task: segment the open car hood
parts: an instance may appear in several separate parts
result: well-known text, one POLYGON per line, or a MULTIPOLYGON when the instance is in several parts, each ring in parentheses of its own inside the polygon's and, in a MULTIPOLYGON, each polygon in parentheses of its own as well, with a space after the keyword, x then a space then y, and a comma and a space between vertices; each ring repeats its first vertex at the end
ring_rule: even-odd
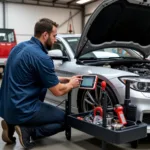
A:
POLYGON ((150 7, 147 1, 143 3, 140 2, 145 0, 104 0, 97 8, 93 13, 87 23, 85 27, 81 37, 76 51, 75 58, 79 58, 80 56, 98 49, 118 47, 130 48, 139 52, 143 54, 144 58, 150 55, 150 7))

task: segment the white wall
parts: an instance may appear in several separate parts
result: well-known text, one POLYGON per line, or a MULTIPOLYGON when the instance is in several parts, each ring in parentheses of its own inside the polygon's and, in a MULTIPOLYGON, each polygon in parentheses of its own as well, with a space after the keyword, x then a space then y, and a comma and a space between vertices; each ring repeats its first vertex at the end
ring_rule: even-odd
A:
MULTIPOLYGON (((102 3, 103 0, 97 0, 97 1, 89 4, 85 6, 85 15, 93 13, 94 10, 98 7, 100 3, 102 3)), ((90 15, 89 15, 85 17, 85 25, 86 23, 90 17, 90 15)))
MULTIPOLYGON (((48 7, 32 5, 15 4, 11 3, 6 3, 6 28, 14 28, 17 36, 17 41, 18 43, 22 41, 27 40, 33 35, 34 26, 36 22, 37 21, 41 18, 46 17, 51 19, 59 24, 61 24, 70 17, 70 9, 58 8, 48 7)), ((81 33, 82 28, 81 25, 81 12, 74 17, 73 16, 73 21, 74 25, 75 33, 81 33)), ((68 22, 58 29, 58 33, 67 33, 67 29, 68 23, 68 22)), ((73 9, 71 10, 72 14, 72 15, 79 11, 80 10, 73 9)), ((0 13, 0 18, 1 16, 1 11, 0 13)))
POLYGON ((3 9, 1 1, 0 4, 0 28, 3 28, 3 9))

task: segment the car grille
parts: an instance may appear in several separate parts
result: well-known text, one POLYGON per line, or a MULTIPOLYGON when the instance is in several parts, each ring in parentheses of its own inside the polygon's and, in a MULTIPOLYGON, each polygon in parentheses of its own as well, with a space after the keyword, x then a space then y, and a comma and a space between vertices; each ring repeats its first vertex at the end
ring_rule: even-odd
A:
POLYGON ((143 122, 147 124, 150 124, 150 114, 149 113, 145 113, 144 115, 143 113, 143 122))

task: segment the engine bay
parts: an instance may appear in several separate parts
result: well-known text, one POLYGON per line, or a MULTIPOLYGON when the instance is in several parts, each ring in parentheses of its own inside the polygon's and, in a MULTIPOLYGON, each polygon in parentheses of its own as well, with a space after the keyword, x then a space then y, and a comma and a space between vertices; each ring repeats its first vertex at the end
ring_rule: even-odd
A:
POLYGON ((107 60, 109 61, 103 60, 98 61, 92 60, 86 60, 78 61, 77 63, 81 65, 81 64, 83 65, 94 66, 98 66, 110 68, 124 71, 131 72, 137 74, 142 77, 150 77, 150 60, 125 60, 121 59, 123 60, 107 60))
POLYGON ((150 77, 150 62, 148 63, 147 61, 146 63, 144 62, 134 63, 136 62, 131 62, 129 63, 124 63, 120 64, 119 62, 119 65, 115 64, 117 65, 113 64, 109 66, 111 66, 111 68, 125 71, 131 72, 139 75, 143 77, 150 77))

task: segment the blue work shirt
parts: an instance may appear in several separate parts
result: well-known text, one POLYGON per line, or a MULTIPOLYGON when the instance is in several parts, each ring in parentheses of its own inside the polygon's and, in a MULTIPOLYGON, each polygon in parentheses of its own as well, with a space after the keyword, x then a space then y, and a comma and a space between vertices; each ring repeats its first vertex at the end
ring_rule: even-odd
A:
POLYGON ((5 119, 8 123, 13 124, 19 124, 24 123, 33 118, 39 110, 42 102, 39 99, 41 91, 42 93, 43 88, 50 88, 58 84, 59 82, 58 78, 55 73, 54 69, 54 65, 52 59, 47 55, 47 51, 39 40, 32 36, 31 40, 18 44, 17 46, 13 48, 9 56, 5 70, 4 76, 2 82, 0 93, 0 116, 5 119))

